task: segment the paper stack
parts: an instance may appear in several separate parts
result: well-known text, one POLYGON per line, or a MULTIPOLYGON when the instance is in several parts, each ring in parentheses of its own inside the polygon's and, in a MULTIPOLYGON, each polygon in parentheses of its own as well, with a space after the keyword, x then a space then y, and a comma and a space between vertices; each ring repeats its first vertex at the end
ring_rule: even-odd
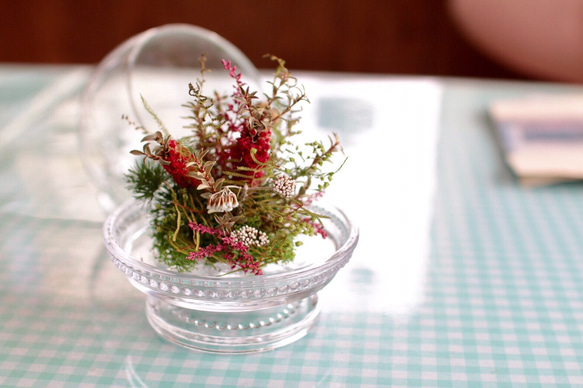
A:
POLYGON ((530 96, 519 99, 494 102, 491 106, 490 113, 495 125, 496 132, 502 146, 507 163, 515 173, 522 184, 529 186, 538 186, 566 181, 583 179, 583 95, 553 95, 551 96, 530 96))

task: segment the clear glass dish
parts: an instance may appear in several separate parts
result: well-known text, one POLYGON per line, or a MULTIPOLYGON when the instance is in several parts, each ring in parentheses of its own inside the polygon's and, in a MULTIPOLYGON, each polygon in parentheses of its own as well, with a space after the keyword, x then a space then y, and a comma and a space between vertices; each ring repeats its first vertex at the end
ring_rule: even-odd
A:
POLYGON ((317 293, 331 281, 336 274, 350 259, 358 241, 358 230, 341 210, 333 207, 317 206, 314 210, 326 216, 324 228, 329 234, 328 239, 310 238, 291 265, 276 265, 265 269, 265 274, 260 276, 237 273, 225 274, 205 266, 192 273, 179 273, 153 259, 149 234, 148 211, 137 201, 129 201, 115 210, 106 220, 103 230, 105 245, 113 262, 128 278, 135 287, 146 294, 146 315, 151 326, 163 337, 178 344, 202 351, 218 353, 249 353, 270 350, 289 344, 304 336, 315 323, 320 312, 317 293))

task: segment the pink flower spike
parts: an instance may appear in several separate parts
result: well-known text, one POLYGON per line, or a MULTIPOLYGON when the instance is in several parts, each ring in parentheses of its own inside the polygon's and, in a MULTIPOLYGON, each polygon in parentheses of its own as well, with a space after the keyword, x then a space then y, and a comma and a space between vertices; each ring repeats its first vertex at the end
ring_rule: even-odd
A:
POLYGON ((221 59, 221 61, 223 65, 225 70, 229 71, 229 75, 236 80, 239 87, 244 85, 245 84, 241 81, 242 73, 236 74, 237 67, 236 65, 232 65, 231 61, 226 61, 225 59, 221 59))
POLYGON ((224 233, 219 229, 216 229, 203 225, 193 222, 189 222, 189 227, 194 231, 205 234, 216 235, 220 236, 224 233))

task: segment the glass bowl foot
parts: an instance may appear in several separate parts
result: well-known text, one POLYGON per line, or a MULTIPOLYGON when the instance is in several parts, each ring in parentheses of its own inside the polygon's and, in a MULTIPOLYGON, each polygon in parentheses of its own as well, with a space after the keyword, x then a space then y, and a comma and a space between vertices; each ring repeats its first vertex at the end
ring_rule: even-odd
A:
POLYGON ((213 353, 234 354, 253 353, 271 350, 287 345, 305 336, 317 320, 320 312, 317 293, 300 300, 275 307, 258 310, 248 311, 229 311, 219 312, 188 308, 175 305, 154 296, 148 296, 146 303, 146 314, 149 322, 156 332, 168 340, 177 344, 200 351, 213 353))

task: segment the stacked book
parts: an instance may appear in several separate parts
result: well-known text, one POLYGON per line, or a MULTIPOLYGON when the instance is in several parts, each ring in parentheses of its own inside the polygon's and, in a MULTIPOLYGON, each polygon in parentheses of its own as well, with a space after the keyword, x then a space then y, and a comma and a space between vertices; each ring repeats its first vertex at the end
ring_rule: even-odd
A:
POLYGON ((583 95, 553 95, 549 96, 529 96, 518 99, 497 101, 490 106, 490 114, 493 120, 495 129, 507 162, 518 178, 521 183, 527 186, 538 186, 567 181, 583 179, 583 95))

